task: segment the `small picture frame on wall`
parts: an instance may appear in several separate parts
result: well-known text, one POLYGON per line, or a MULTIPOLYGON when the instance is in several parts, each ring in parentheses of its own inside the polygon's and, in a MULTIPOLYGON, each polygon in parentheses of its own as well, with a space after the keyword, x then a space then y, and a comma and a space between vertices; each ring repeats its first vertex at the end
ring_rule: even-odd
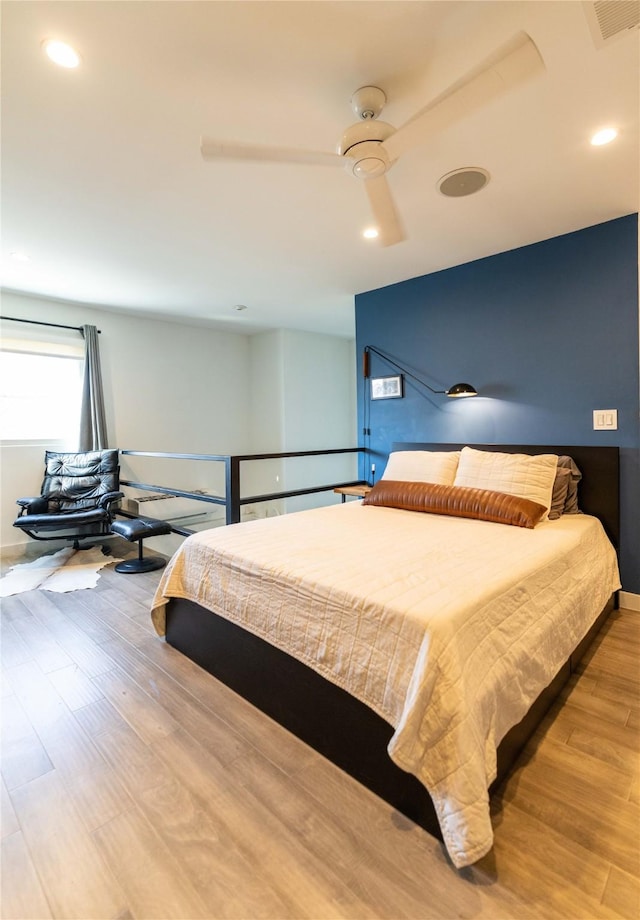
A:
POLYGON ((371 399, 374 400, 380 399, 403 398, 403 375, 396 375, 394 376, 387 376, 375 378, 371 378, 371 399))

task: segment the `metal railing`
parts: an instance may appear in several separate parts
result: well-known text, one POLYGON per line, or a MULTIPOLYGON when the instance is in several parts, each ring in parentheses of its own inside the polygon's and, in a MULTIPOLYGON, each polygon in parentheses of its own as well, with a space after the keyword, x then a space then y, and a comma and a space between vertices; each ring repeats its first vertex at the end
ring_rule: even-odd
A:
MULTIPOLYGON (((338 449, 235 455, 199 454, 134 450, 124 449, 120 451, 121 455, 164 459, 215 462, 224 464, 225 496, 210 495, 202 492, 123 479, 119 480, 122 486, 184 498, 225 507, 225 524, 240 523, 242 506, 328 491, 338 488, 360 484, 362 480, 353 480, 329 483, 305 488, 285 490, 241 497, 241 463, 245 462, 358 453, 367 453, 369 448, 356 447, 338 449)), ((188 535, 194 532, 185 527, 170 525, 173 532, 183 535, 188 535)))

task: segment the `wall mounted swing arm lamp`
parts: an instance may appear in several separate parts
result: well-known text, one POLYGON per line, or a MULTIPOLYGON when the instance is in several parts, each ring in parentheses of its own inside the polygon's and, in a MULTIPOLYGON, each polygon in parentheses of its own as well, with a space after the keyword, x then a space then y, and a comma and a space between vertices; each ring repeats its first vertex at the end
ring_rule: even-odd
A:
POLYGON ((371 353, 378 355, 384 361, 418 383, 423 386, 434 394, 443 395, 454 398, 459 398, 477 396, 477 392, 473 386, 467 383, 457 383, 446 390, 436 390, 424 381, 398 363, 387 354, 373 346, 368 345, 364 347, 363 356, 363 376, 365 379, 370 377, 370 362, 369 357, 371 353))

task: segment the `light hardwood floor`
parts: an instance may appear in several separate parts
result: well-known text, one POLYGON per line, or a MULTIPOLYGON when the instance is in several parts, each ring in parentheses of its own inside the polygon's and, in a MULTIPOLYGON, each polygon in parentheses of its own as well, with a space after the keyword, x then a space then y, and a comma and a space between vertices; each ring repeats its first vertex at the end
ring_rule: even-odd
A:
POLYGON ((640 613, 615 611, 586 660, 493 803, 495 849, 472 869, 456 872, 441 845, 156 637, 149 622, 148 606, 160 574, 118 576, 109 565, 95 589, 65 594, 33 591, 2 601, 2 917, 7 918, 181 918, 461 918, 560 918, 566 920, 640 917, 639 816, 640 613))

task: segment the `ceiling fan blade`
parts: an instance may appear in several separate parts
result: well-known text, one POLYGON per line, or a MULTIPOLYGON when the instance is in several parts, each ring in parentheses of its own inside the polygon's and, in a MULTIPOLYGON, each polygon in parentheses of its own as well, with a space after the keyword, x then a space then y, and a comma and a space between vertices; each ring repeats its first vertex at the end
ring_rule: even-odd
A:
POLYGON ((379 234, 379 240, 382 246, 390 246, 405 240, 404 229, 397 212, 386 177, 382 175, 376 178, 365 180, 364 184, 379 234))
POLYGON ((455 83, 415 115, 383 143, 392 161, 398 158, 404 151, 427 141, 436 132, 458 121, 538 74, 544 71, 544 63, 536 45, 526 33, 522 32, 455 83))
POLYGON ((337 154, 318 151, 310 151, 293 148, 273 147, 233 142, 221 141, 206 137, 201 137, 200 142, 201 155, 205 160, 228 159, 235 159, 272 162, 297 163, 315 165, 344 165, 344 158, 337 154))

